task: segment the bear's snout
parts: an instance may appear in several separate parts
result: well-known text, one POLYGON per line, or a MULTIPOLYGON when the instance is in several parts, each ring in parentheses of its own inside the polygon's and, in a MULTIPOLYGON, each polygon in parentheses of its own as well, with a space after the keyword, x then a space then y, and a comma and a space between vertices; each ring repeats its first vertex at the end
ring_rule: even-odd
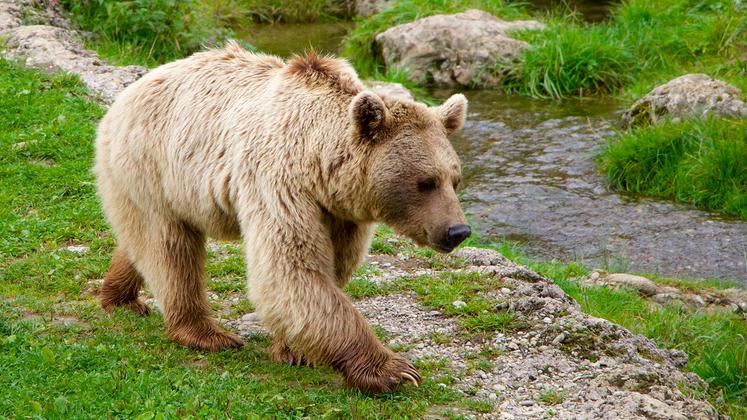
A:
POLYGON ((441 242, 439 247, 441 251, 446 252, 450 252, 460 244, 467 238, 471 235, 471 230, 470 226, 463 224, 457 224, 449 227, 444 238, 441 242))

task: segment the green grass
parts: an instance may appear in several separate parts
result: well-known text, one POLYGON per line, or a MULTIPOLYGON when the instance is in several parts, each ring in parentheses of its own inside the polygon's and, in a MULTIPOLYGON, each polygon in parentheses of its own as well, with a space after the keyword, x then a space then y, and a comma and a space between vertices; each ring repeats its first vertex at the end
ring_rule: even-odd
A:
POLYGON ((541 391, 538 395, 536 399, 545 405, 553 405, 562 404, 565 400, 565 394, 561 391, 552 389, 541 391))
MULTIPOLYGON (((343 55, 349 58, 361 76, 365 78, 374 78, 378 75, 386 74, 388 70, 384 68, 377 55, 374 46, 374 39, 377 34, 391 27, 436 14, 449 14, 461 12, 473 8, 481 9, 505 18, 516 18, 526 16, 520 3, 512 3, 502 0, 459 0, 455 1, 439 0, 397 0, 388 8, 383 11, 368 18, 358 20, 356 27, 345 40, 343 47, 343 55)), ((401 73, 407 69, 399 69, 401 73)))
POLYGON ((669 0, 652 2, 645 0, 627 0, 613 7, 609 21, 596 24, 580 23, 571 18, 554 19, 546 31, 528 33, 522 36, 534 46, 525 53, 525 63, 513 69, 505 80, 506 89, 537 97, 549 97, 556 98, 573 95, 592 95, 625 91, 629 94, 640 95, 661 83, 687 72, 704 72, 744 87, 745 65, 744 53, 747 49, 747 12, 743 3, 726 0, 669 0))
POLYGON ((712 117, 705 119, 691 119, 680 121, 668 121, 655 125, 620 133, 610 140, 600 157, 600 165, 612 187, 620 190, 689 203, 699 208, 716 211, 747 220, 747 121, 743 120, 712 117))

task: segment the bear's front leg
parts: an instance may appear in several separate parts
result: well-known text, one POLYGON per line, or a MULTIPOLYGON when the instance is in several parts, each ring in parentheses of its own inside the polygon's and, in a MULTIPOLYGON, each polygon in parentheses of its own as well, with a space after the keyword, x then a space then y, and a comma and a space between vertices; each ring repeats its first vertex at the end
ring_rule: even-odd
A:
POLYGON ((295 223, 291 220, 279 221, 269 217, 244 231, 251 233, 252 241, 246 245, 249 273, 249 288, 251 297, 263 322, 281 339, 275 343, 285 343, 288 348, 271 348, 273 358, 289 355, 302 355, 310 364, 326 364, 339 371, 350 385, 368 392, 385 392, 393 390, 399 383, 408 382, 418 385, 421 381, 420 375, 410 362, 385 347, 376 337, 367 323, 336 284, 333 246, 328 232, 319 218, 319 223, 295 223))

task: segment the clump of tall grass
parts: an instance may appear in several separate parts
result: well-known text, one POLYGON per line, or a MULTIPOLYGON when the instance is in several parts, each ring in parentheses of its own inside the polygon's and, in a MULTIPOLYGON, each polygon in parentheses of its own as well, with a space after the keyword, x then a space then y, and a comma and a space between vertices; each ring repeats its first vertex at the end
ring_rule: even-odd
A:
POLYGON ((375 15, 358 21, 356 27, 344 41, 342 54, 349 58, 359 73, 364 77, 371 77, 378 73, 385 72, 375 50, 374 39, 377 34, 391 27, 413 21, 425 17, 438 14, 452 14, 475 8, 483 10, 506 19, 512 19, 526 16, 523 5, 502 0, 397 0, 390 7, 375 15))
POLYGON ((535 97, 548 97, 557 98, 572 95, 583 95, 613 92, 630 81, 634 75, 629 71, 635 64, 635 57, 623 40, 618 39, 606 26, 589 26, 561 19, 555 21, 544 31, 533 31, 524 37, 534 46, 524 54, 524 60, 510 66, 503 83, 506 90, 513 91, 535 97))
POLYGON ((647 80, 645 84, 649 90, 652 84, 663 82, 661 74, 671 77, 693 69, 729 73, 729 67, 738 66, 735 57, 747 47, 747 12, 741 3, 730 0, 668 0, 652 2, 647 0, 626 0, 612 9, 609 20, 598 24, 579 23, 570 18, 555 20, 546 31, 530 33, 524 37, 534 46, 525 53, 523 63, 513 69, 505 80, 505 88, 533 96, 557 98, 572 95, 585 95, 616 92, 632 83, 647 80), (722 64, 731 60, 732 64, 722 64))
POLYGON ((690 203, 700 208, 717 211, 747 219, 747 122, 743 119, 731 119, 711 117, 704 119, 689 119, 681 121, 669 121, 619 134, 611 140, 600 156, 600 164, 612 187, 621 190, 690 203))
POLYGON ((206 16, 196 13, 196 2, 192 0, 132 0, 128 1, 106 0, 62 0, 58 3, 68 11, 73 21, 83 29, 92 32, 104 55, 111 55, 142 64, 156 64, 182 57, 198 49, 202 44, 221 39, 230 34, 226 28, 218 27, 207 21, 206 16))

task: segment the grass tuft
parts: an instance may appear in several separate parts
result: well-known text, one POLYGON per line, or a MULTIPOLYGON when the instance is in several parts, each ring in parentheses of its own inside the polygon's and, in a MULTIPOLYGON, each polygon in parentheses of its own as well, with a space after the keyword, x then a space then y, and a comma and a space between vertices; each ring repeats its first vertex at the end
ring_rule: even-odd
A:
POLYGON ((711 117, 706 119, 691 119, 680 121, 666 121, 659 124, 620 133, 610 141, 600 157, 600 164, 611 186, 620 190, 689 203, 703 209, 718 211, 747 220, 747 120, 711 117))

